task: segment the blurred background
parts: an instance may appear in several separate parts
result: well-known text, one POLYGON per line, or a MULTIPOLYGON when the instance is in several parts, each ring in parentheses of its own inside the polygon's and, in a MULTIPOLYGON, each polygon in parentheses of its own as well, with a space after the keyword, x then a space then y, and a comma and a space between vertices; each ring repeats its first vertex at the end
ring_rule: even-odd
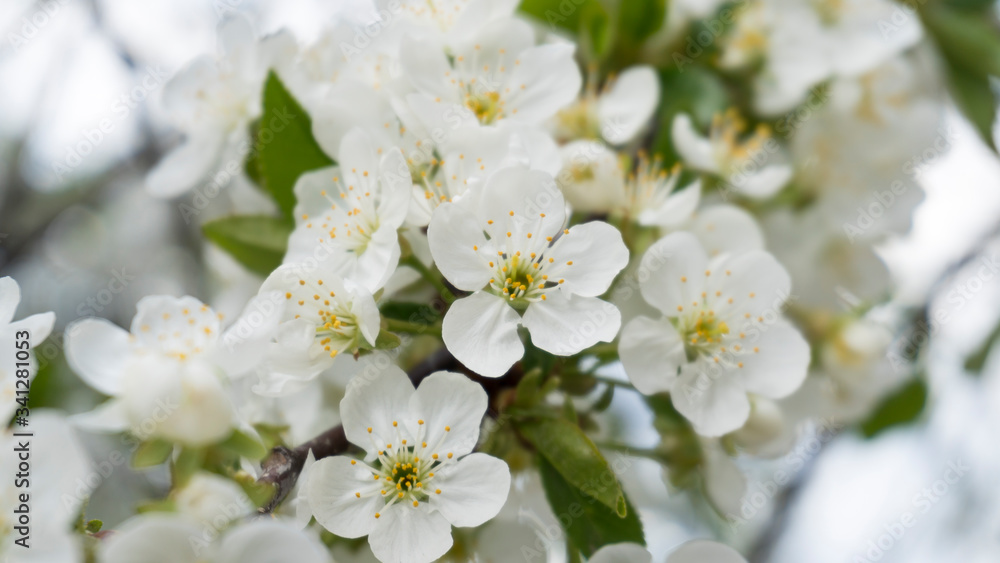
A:
MULTIPOLYGON (((163 84, 196 55, 215 52, 217 23, 233 10, 249 15, 262 35, 287 27, 305 44, 317 36, 323 21, 351 7, 349 2, 306 0, 2 0, 0 8, 0 275, 18 279, 24 295, 18 316, 51 310, 58 316, 52 338, 37 351, 42 368, 31 393, 33 406, 54 406, 75 414, 89 409, 101 399, 69 372, 62 357, 60 331, 74 320, 95 314, 127 327, 140 297, 151 293, 192 294, 230 315, 237 313, 260 282, 223 254, 202 242, 197 222, 188 225, 177 207, 184 202, 153 199, 143 189, 144 174, 180 137, 165 121, 158 102, 163 84)), ((630 465, 625 483, 645 522, 650 546, 659 561, 670 548, 691 536, 720 536, 740 547, 753 561, 781 563, 1000 561, 1000 354, 988 354, 1000 313, 1000 160, 958 109, 949 105, 941 121, 950 140, 946 149, 927 158, 917 179, 927 196, 916 209, 910 233, 882 242, 877 250, 896 282, 895 302, 940 320, 906 336, 920 341, 928 393, 907 421, 867 438, 858 431, 818 428, 783 458, 740 463, 748 475, 748 499, 755 499, 751 516, 733 526, 703 518, 704 507, 666 489, 657 464, 641 459, 630 465)), ((154 495, 165 482, 164 474, 116 472, 114 487, 100 486, 92 502, 109 527, 128 516, 130 506, 154 495)), ((620 393, 612 410, 625 421, 616 431, 634 445, 653 445, 659 440, 639 399, 620 393)), ((197 221, 263 204, 244 180, 236 177, 197 221)), ((114 438, 86 437, 95 459, 116 446, 114 438)))

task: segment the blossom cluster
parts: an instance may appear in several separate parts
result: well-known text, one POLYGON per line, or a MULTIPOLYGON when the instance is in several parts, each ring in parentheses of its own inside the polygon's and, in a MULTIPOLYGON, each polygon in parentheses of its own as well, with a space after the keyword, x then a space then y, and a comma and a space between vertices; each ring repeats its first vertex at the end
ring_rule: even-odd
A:
MULTIPOLYGON (((737 458, 786 453, 808 420, 828 416, 855 423, 901 381, 883 359, 897 327, 878 314, 891 285, 872 246, 906 229, 921 191, 900 165, 933 135, 943 102, 922 50, 923 31, 915 20, 883 42, 869 35, 892 6, 886 1, 808 2, 761 0, 739 10, 708 61, 684 49, 693 20, 715 17, 694 1, 671 2, 664 26, 641 49, 601 52, 599 36, 566 34, 559 10, 533 14, 509 0, 393 1, 348 9, 310 43, 285 31, 259 37, 247 18, 232 14, 219 27, 219 53, 196 59, 165 86, 162 104, 184 137, 145 178, 149 194, 181 201, 234 160, 245 167, 221 213, 203 224, 205 237, 236 260, 255 291, 231 321, 198 297, 154 295, 141 298, 128 331, 103 318, 78 319, 65 329, 65 356, 74 373, 108 400, 70 419, 75 428, 138 436, 135 466, 170 466, 169 498, 83 550, 68 524, 81 503, 51 532, 62 561, 132 561, 177 560, 316 562, 360 558, 359 548, 385 563, 522 560, 524 549, 582 555, 592 562, 649 561, 639 515, 591 431, 614 413, 606 410, 616 388, 637 392, 656 416, 663 443, 653 452, 669 485, 701 491, 722 518, 738 517, 746 485, 737 458), (615 518, 605 535, 589 537, 563 518, 570 494, 595 505, 592 527, 615 518), (860 226, 870 193, 903 185, 869 226, 860 226), (289 457, 280 482, 269 477, 275 454, 289 457), (736 104, 724 94, 739 82, 748 99, 736 104), (710 85, 695 97, 683 93, 700 79, 710 85), (529 517, 521 507, 544 496, 545 503, 529 517), (255 520, 257 508, 276 517, 255 520), (367 537, 368 548, 346 540, 367 537)), ((0 279, 0 341, 26 328, 40 342, 54 325, 51 313, 10 324, 19 294, 14 281, 0 279)), ((693 541, 674 550, 668 562, 740 562, 737 552, 716 542, 693 541)), ((5 394, 15 379, 3 370, 5 394)))

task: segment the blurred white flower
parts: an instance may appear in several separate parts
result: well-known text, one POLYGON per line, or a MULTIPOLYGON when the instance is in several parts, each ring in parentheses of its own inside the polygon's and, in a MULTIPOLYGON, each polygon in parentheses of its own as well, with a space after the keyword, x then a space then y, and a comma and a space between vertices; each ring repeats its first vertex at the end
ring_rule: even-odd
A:
POLYGON ((400 149, 387 147, 381 155, 370 137, 360 129, 353 129, 343 138, 337 158, 339 165, 306 173, 299 178, 294 189, 297 200, 294 212, 297 225, 289 240, 285 263, 322 264, 323 268, 332 270, 373 292, 382 287, 395 270, 400 254, 398 231, 406 217, 411 187, 411 174, 400 149))
POLYGON ((340 352, 353 353, 361 347, 373 347, 380 331, 380 317, 378 308, 371 293, 325 268, 313 268, 298 264, 287 264, 274 271, 261 286, 261 296, 278 292, 286 303, 276 334, 276 342, 270 345, 265 368, 260 375, 262 382, 254 391, 267 395, 285 395, 301 389, 301 385, 331 366, 340 352))
POLYGON ((181 516, 150 514, 137 516, 127 521, 98 547, 98 560, 107 563, 135 563, 139 561, 171 561, 225 563, 272 563, 276 561, 294 561, 298 563, 333 563, 324 545, 316 538, 285 521, 273 519, 261 519, 242 524, 228 530, 219 538, 218 530, 193 523, 181 516))
POLYGON ((92 411, 75 418, 82 427, 115 432, 129 430, 144 438, 159 437, 193 446, 213 443, 227 436, 234 428, 234 412, 228 392, 228 378, 243 375, 260 364, 281 315, 284 299, 276 293, 262 295, 251 301, 241 317, 223 333, 220 316, 194 297, 148 296, 139 301, 130 331, 125 331, 105 319, 89 318, 75 322, 66 329, 66 355, 70 366, 89 385, 112 399, 92 411))
POLYGON ((316 519, 325 529, 345 538, 368 536, 373 554, 385 563, 428 563, 445 554, 452 545, 451 527, 477 527, 497 515, 506 500, 510 487, 510 473, 504 461, 482 453, 471 453, 478 441, 481 422, 487 408, 487 395, 481 386, 460 374, 439 371, 427 377, 416 390, 401 369, 392 366, 371 377, 354 378, 341 404, 344 430, 349 441, 365 450, 367 462, 379 461, 375 466, 342 455, 317 460, 309 470, 306 498, 316 519))
POLYGON ((442 45, 429 38, 405 37, 402 43, 400 54, 402 69, 417 91, 406 98, 414 112, 424 120, 430 130, 450 132, 463 127, 511 122, 538 125, 575 100, 582 84, 581 72, 573 58, 575 45, 567 43, 534 46, 534 32, 526 22, 509 18, 496 20, 483 27, 475 37, 462 42, 449 53, 442 45))
POLYGON ((557 140, 563 142, 581 139, 601 139, 612 145, 624 145, 634 140, 649 122, 660 100, 660 87, 657 75, 654 68, 645 64, 626 68, 619 76, 610 78, 599 95, 595 79, 588 80, 587 88, 576 103, 558 112, 553 121, 553 133, 557 140))
POLYGON ((620 314, 615 306, 596 298, 605 292, 628 261, 628 251, 618 230, 604 222, 590 222, 566 229, 565 200, 549 175, 519 167, 507 167, 494 174, 478 192, 438 208, 427 231, 432 253, 439 270, 456 288, 474 293, 451 304, 443 322, 442 337, 449 350, 467 367, 487 377, 500 377, 525 352, 517 331, 521 324, 530 332, 533 345, 556 355, 572 355, 600 341, 611 342, 620 328, 620 314))
POLYGON ((55 321, 55 313, 49 312, 33 315, 19 321, 13 322, 15 311, 21 300, 20 288, 12 277, 2 277, 0 281, 0 348, 0 413, 0 420, 9 421, 17 408, 26 406, 28 395, 27 390, 37 371, 37 363, 31 350, 37 348, 49 335, 55 321), (23 398, 23 404, 16 401, 23 398))
POLYGON ((259 42, 250 22, 243 16, 234 16, 219 25, 219 56, 206 55, 197 59, 170 80, 164 88, 163 101, 167 113, 175 126, 184 132, 186 139, 159 162, 146 178, 146 186, 151 195, 167 198, 179 195, 193 188, 219 168, 219 163, 228 158, 241 162, 244 155, 239 154, 240 146, 249 137, 248 124, 261 112, 261 93, 264 80, 272 58, 269 51, 277 51, 289 39, 284 34, 259 42))
POLYGON ((205 526, 210 526, 219 529, 225 528, 229 522, 238 520, 254 512, 255 507, 253 502, 234 480, 211 473, 201 471, 192 476, 186 484, 172 493, 172 499, 176 510, 179 514, 205 526))
POLYGON ((740 428, 751 414, 748 392, 775 399, 789 395, 803 382, 810 361, 809 346, 795 328, 783 319, 781 309, 790 294, 790 279, 782 266, 770 255, 760 250, 732 256, 726 254, 711 261, 696 238, 689 233, 679 232, 660 239, 644 256, 642 266, 649 276, 639 284, 643 298, 664 315, 659 319, 640 317, 630 322, 623 331, 619 351, 627 374, 637 389, 646 394, 669 391, 674 405, 689 420, 701 435, 718 436, 740 428), (659 257, 669 257, 658 263, 659 257))
POLYGON ((793 174, 792 166, 783 163, 780 145, 772 137, 769 129, 763 126, 747 136, 745 122, 733 111, 715 115, 708 138, 699 133, 688 115, 679 113, 672 123, 672 135, 675 146, 685 163, 693 169, 715 175, 725 182, 726 187, 750 198, 765 198, 773 195, 788 183, 793 174))
POLYGON ((666 563, 747 563, 744 558, 732 548, 720 543, 708 540, 692 540, 681 545, 668 556, 666 563))

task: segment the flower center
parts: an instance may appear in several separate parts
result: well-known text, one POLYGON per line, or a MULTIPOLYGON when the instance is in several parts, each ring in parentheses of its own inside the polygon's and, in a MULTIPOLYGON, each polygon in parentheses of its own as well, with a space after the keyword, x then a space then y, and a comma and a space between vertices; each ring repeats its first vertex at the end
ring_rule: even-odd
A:
POLYGON ((715 150, 716 160, 728 176, 737 173, 746 161, 763 157, 764 144, 770 139, 772 134, 770 128, 765 124, 761 124, 751 133, 747 134, 747 123, 736 112, 734 108, 723 114, 717 114, 713 120, 711 135, 712 143, 715 150))
POLYGON ((500 99, 500 93, 493 91, 488 92, 470 92, 466 94, 465 101, 466 107, 472 111, 480 122, 485 125, 491 124, 503 117, 503 103, 500 99))
POLYGON ((638 161, 635 171, 628 174, 625 184, 626 204, 628 210, 637 215, 646 209, 656 209, 662 206, 673 192, 679 179, 681 167, 680 163, 676 163, 669 172, 662 168, 662 158, 658 155, 651 160, 645 151, 638 151, 638 161))
MULTIPOLYGON (((396 420, 392 422, 393 426, 396 431, 396 440, 392 443, 376 444, 370 426, 367 431, 378 454, 378 463, 374 467, 368 466, 372 473, 373 483, 369 490, 355 492, 355 497, 361 499, 379 496, 385 500, 384 510, 397 503, 408 504, 417 508, 421 502, 426 502, 431 495, 442 493, 441 489, 431 486, 436 472, 445 466, 455 463, 457 459, 452 452, 439 451, 446 437, 451 430, 451 426, 445 426, 445 431, 435 444, 429 444, 426 440, 426 426, 423 420, 419 420, 417 437, 409 439, 403 437, 403 431, 396 420)), ((375 518, 379 518, 382 512, 375 512, 375 518)), ((352 465, 357 464, 357 460, 352 460, 352 465)))
POLYGON ((341 351, 354 347, 359 337, 358 319, 351 309, 351 303, 340 296, 320 279, 313 280, 299 279, 299 289, 294 295, 291 291, 285 294, 286 300, 291 301, 296 298, 294 319, 298 319, 304 317, 317 325, 315 338, 325 352, 334 357, 341 351))
POLYGON ((728 324, 718 318, 712 310, 700 310, 698 314, 687 318, 682 323, 681 333, 684 339, 685 349, 689 359, 702 354, 711 354, 715 349, 720 347, 724 337, 730 333, 728 324))
POLYGON ((584 97, 571 106, 559 111, 556 116, 555 137, 560 141, 568 141, 578 139, 600 139, 600 126, 596 111, 596 101, 592 98, 584 97))
MULTIPOLYGON (((330 242, 348 251, 359 255, 365 252, 373 234, 379 228, 378 203, 378 180, 366 170, 360 173, 352 169, 352 173, 359 184, 342 184, 339 177, 332 178, 339 191, 338 198, 333 197, 325 189, 319 193, 330 203, 330 211, 306 224, 310 230, 318 225, 329 238, 329 242, 324 237, 318 238, 321 244, 330 242)), ((311 216, 304 214, 300 217, 304 221, 309 221, 311 216)))

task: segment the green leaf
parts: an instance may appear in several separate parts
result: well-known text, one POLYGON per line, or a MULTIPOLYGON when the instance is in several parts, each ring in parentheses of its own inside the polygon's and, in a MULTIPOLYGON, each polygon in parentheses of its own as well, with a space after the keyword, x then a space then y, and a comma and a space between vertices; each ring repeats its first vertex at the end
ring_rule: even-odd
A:
POLYGON ((84 529, 86 533, 92 534, 96 534, 102 529, 103 525, 103 521, 96 519, 92 519, 87 522, 84 529))
POLYGON ((236 259, 240 263, 250 270, 263 276, 267 276, 280 265, 286 251, 288 238, 292 231, 292 225, 287 221, 279 218, 267 216, 232 216, 214 220, 204 224, 202 229, 205 236, 236 259))
POLYGON ((374 349, 383 350, 395 349, 401 345, 401 341, 400 337, 393 333, 388 331, 380 331, 376 339, 374 349))
POLYGON ((624 518, 628 513, 623 492, 614 472, 595 445, 577 425, 562 418, 544 419, 536 418, 517 422, 517 429, 525 439, 535 447, 536 451, 550 463, 571 485, 600 502, 619 517, 624 518))
POLYGON ((172 484, 174 488, 183 487, 201 468, 206 456, 206 451, 201 448, 184 447, 173 463, 171 470, 172 484))
POLYGON ((666 0, 626 0, 619 2, 618 21, 618 37, 622 40, 626 40, 636 43, 641 43, 658 31, 665 21, 666 13, 666 0))
POLYGON ((998 339, 1000 339, 1000 324, 998 324, 984 341, 978 349, 968 356, 964 364, 964 369, 969 372, 976 375, 980 375, 982 371, 991 350, 998 339))
POLYGON ((606 387, 604 391, 598 399, 592 406, 592 410, 596 412, 602 412, 609 408, 614 398, 615 385, 610 384, 606 384, 606 387))
POLYGON ((960 68, 951 67, 946 69, 949 81, 949 90, 962 112, 974 126, 982 139, 991 147, 996 149, 993 137, 993 127, 996 120, 997 110, 997 100, 994 94, 988 76, 978 76, 960 68))
POLYGON ((273 70, 268 76, 263 93, 263 112, 257 128, 255 147, 256 153, 251 157, 256 162, 245 165, 249 169, 256 168, 258 179, 262 186, 276 201, 286 218, 291 218, 296 201, 293 189, 300 174, 335 164, 333 160, 324 153, 313 136, 311 118, 286 88, 273 70))
POLYGON ((923 410, 926 404, 928 392, 926 384, 922 377, 916 377, 910 382, 903 386, 899 390, 882 401, 873 414, 861 425, 860 429, 866 438, 872 438, 892 427, 907 424, 916 420, 923 410))
POLYGON ((547 23, 551 27, 556 27, 575 35, 579 34, 585 17, 593 18, 596 11, 607 14, 599 0, 575 0, 571 1, 561 0, 523 0, 518 8, 521 12, 547 23))
POLYGON ((267 455, 268 451, 260 440, 239 430, 234 430, 232 434, 225 440, 219 444, 219 447, 251 460, 258 460, 262 459, 267 455))
POLYGON ((573 546, 589 558, 602 546, 627 542, 645 545, 642 525, 634 508, 623 495, 622 501, 627 510, 624 519, 603 504, 575 487, 545 457, 539 457, 538 462, 542 483, 548 501, 573 546))
POLYGON ((132 459, 132 467, 137 469, 155 466, 163 463, 168 460, 173 451, 173 443, 163 440, 157 439, 141 443, 134 453, 132 459))

